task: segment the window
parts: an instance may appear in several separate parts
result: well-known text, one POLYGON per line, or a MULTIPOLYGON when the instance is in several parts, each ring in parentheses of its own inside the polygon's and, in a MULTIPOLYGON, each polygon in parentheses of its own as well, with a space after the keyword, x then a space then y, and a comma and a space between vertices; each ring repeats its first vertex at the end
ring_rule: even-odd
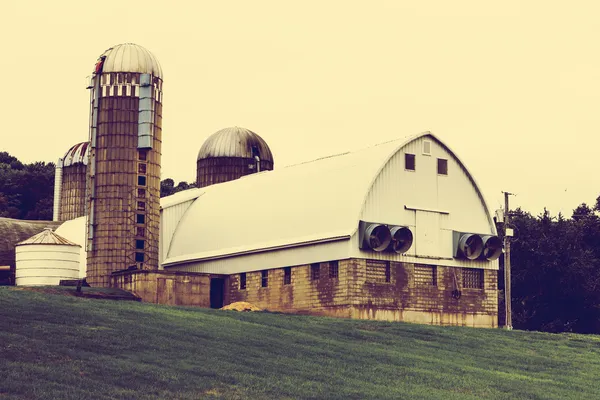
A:
POLYGON ((482 289, 484 288, 484 277, 483 270, 479 269, 463 268, 462 271, 463 284, 463 288, 482 289))
POLYGON ((311 264, 311 280, 319 280, 320 276, 320 263, 314 263, 316 264, 311 264))
POLYGON ((145 236, 145 228, 143 227, 136 227, 136 236, 143 237, 145 236))
POLYGON ((148 165, 144 163, 140 163, 139 165, 138 163, 138 173, 142 174, 146 174, 147 166, 148 165))
POLYGON ((138 262, 144 262, 144 253, 140 252, 136 252, 135 255, 135 261, 138 262))
POLYGON ((415 264, 414 269, 414 281, 416 285, 423 286, 437 286, 437 266, 415 264))
POLYGON ((242 290, 246 289, 246 273, 240 273, 239 280, 239 285, 240 290, 242 290))
POLYGON ((137 195, 138 197, 142 197, 142 198, 146 196, 146 189, 137 189, 137 195))
POLYGON ((142 186, 146 186, 146 177, 144 176, 139 175, 138 178, 138 185, 142 186))
POLYGON ((146 203, 142 201, 138 201, 137 204, 137 210, 141 211, 145 211, 146 207, 146 203))
POLYGON ((145 215, 143 214, 136 214, 136 223, 140 224, 144 224, 145 222, 145 215))
POLYGON ((437 159, 437 173, 441 175, 448 175, 448 160, 444 159, 437 159))
POLYGON ((385 269, 385 282, 387 283, 391 282, 391 267, 389 262, 386 262, 385 269))
POLYGON ((268 287, 268 270, 264 270, 262 271, 261 272, 261 287, 268 287))
POLYGON ((416 166, 415 157, 415 155, 413 154, 405 154, 405 169, 414 171, 416 166))
POLYGON ((136 240, 136 249, 143 250, 145 246, 145 241, 143 240, 136 240))
POLYGON ((329 278, 333 278, 334 279, 338 278, 339 274, 338 261, 330 261, 329 264, 329 278))
POLYGON ((426 140, 424 141, 423 142, 423 149, 422 154, 430 156, 431 154, 431 141, 426 140))
POLYGON ((142 161, 148 160, 147 159, 147 154, 145 150, 139 150, 138 153, 138 159, 142 161))
POLYGON ((368 260, 366 262, 366 281, 376 283, 384 283, 391 282, 386 279, 389 272, 390 264, 388 261, 368 260))
POLYGON ((288 285, 291 284, 291 267, 285 267, 284 270, 284 276, 283 283, 284 285, 288 285))

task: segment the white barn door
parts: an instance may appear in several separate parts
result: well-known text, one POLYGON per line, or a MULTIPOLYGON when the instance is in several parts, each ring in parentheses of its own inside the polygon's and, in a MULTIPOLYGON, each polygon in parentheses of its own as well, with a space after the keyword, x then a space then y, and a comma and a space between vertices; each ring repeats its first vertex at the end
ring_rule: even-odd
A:
POLYGON ((423 256, 438 257, 442 254, 440 239, 440 214, 437 212, 417 210, 416 213, 416 237, 415 244, 417 256, 423 256))

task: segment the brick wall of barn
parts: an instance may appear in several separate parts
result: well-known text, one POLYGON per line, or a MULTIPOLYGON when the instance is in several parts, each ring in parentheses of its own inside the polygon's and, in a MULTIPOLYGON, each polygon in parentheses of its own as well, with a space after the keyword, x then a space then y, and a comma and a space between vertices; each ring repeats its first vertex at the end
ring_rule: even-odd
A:
POLYGON ((240 288, 242 274, 230 275, 228 302, 246 301, 266 310, 370 319, 402 321, 444 325, 461 325, 483 327, 496 327, 498 307, 497 294, 497 270, 445 267, 420 264, 387 262, 359 259, 337 261, 337 273, 329 269, 335 269, 335 263, 319 263, 318 269, 315 264, 290 267, 290 283, 284 282, 286 273, 284 268, 245 273, 245 288, 240 288))

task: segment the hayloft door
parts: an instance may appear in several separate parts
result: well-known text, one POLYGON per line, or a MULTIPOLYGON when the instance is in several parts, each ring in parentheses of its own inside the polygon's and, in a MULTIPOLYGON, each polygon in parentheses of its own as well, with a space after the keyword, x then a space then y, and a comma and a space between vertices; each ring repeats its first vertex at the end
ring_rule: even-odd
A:
POLYGON ((211 278, 210 283, 210 308, 219 308, 223 307, 224 297, 225 279, 221 278, 211 278))
POLYGON ((416 255, 434 257, 440 255, 440 223, 439 219, 440 215, 438 212, 416 210, 416 255))

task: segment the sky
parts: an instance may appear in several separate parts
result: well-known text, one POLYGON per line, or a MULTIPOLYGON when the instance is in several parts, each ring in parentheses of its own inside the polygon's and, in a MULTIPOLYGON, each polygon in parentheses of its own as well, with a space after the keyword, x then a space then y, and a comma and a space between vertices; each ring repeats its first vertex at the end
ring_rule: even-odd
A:
POLYGON ((73 144, 89 140, 89 95, 85 85, 99 55, 112 45, 136 42, 157 56, 164 74, 162 177, 194 182, 197 152, 207 136, 228 126, 242 126, 259 134, 269 145, 275 157, 275 168, 356 149, 431 130, 455 152, 476 179, 492 211, 503 205, 503 190, 516 194, 509 205, 539 215, 545 207, 555 216, 559 211, 568 216, 582 201, 592 205, 600 194, 600 180, 595 157, 600 149, 600 53, 598 49, 600 1, 505 1, 501 2, 429 0, 409 1, 306 0, 299 2, 277 0, 229 1, 32 1, 22 0, 0 5, 2 43, 0 109, 0 151, 6 151, 25 162, 41 161, 56 162, 73 144))

